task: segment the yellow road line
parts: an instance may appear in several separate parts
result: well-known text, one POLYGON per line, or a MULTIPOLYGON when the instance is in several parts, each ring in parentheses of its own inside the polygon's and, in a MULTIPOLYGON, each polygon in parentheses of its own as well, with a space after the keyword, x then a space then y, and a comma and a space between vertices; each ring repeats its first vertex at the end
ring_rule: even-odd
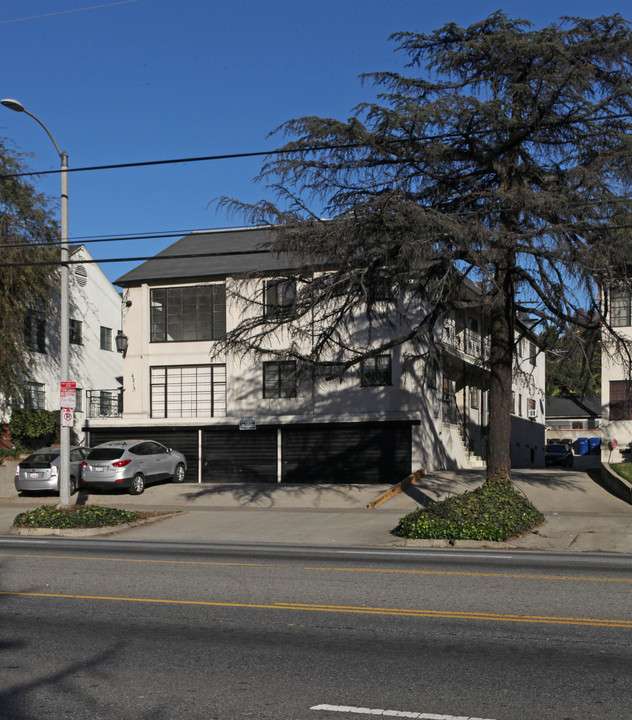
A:
POLYGON ((274 603, 244 603, 156 598, 143 598, 55 593, 20 592, 0 591, 1 596, 49 598, 54 599, 91 600, 191 606, 278 610, 294 610, 339 613, 364 614, 410 617, 511 622, 526 623, 541 623, 561 625, 573 625, 622 628, 632 629, 632 621, 616 619, 582 618, 547 616, 538 616, 460 611, 408 609, 402 608, 391 608, 278 602, 274 603))
POLYGON ((385 568, 306 566, 284 563, 226 562, 186 560, 167 560, 124 558, 110 558, 87 556, 47 555, 20 553, 0 553, 0 557, 71 560, 149 564, 158 564, 192 566, 205 566, 267 568, 289 568, 300 569, 304 571, 352 573, 361 573, 441 576, 452 577, 469 577, 566 581, 617 583, 632 583, 632 578, 613 578, 593 576, 552 575, 528 573, 480 572, 385 568))

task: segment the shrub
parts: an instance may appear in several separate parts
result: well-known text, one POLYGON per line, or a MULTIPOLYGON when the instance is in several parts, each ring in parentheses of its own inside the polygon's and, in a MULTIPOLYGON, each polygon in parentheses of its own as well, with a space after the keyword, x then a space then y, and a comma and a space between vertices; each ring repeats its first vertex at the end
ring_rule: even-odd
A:
POLYGON ((502 541, 521 535, 540 525, 544 520, 544 516, 510 483, 484 483, 481 487, 416 510, 402 518, 392 533, 398 536, 413 539, 483 540, 502 541))
POLYGON ((113 508, 96 506, 72 506, 68 508, 60 508, 51 505, 47 505, 18 514, 14 519, 13 526, 24 528, 59 528, 63 529, 76 528, 91 528, 109 526, 132 522, 147 516, 149 514, 113 508))
POLYGON ((8 426, 12 442, 16 447, 25 448, 35 448, 49 444, 55 440, 58 434, 59 418, 59 411, 49 411, 41 409, 17 409, 13 410, 8 426))

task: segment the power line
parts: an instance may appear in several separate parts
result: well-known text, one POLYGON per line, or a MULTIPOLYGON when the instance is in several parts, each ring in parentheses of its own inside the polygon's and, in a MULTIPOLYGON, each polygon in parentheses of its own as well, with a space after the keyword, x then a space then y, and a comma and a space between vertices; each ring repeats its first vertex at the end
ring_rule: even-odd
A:
MULTIPOLYGON (((123 163, 72 168, 67 168, 65 172, 80 172, 139 167, 199 162, 247 158, 301 152, 312 152, 324 150, 351 149, 363 147, 359 145, 342 144, 338 145, 314 146, 292 150, 282 149, 244 153, 234 153, 219 155, 192 157, 123 163)), ((0 179, 34 176, 40 176, 60 173, 61 169, 42 171, 33 171, 0 175, 0 179)))
MULTIPOLYGON (((276 155, 338 150, 350 150, 370 147, 362 143, 342 143, 292 148, 288 147, 271 150, 242 153, 233 153, 217 155, 190 157, 89 166, 65 169, 70 173, 176 164, 259 157, 276 155)), ((397 138, 389 137, 381 138, 388 143, 396 142, 407 143, 420 143, 438 140, 462 139, 467 136, 457 130, 433 135, 426 135, 413 138, 403 137, 397 138)), ((620 113, 599 117, 586 117, 570 122, 574 125, 579 125, 584 122, 607 122, 617 119, 632 118, 632 113, 620 113)), ((0 179, 57 174, 62 171, 60 169, 41 171, 33 171, 0 175, 0 179)), ((485 129, 470 133, 468 137, 477 136, 484 136, 498 131, 485 129)), ((559 126, 559 122, 540 123, 534 131, 559 126)), ((527 126, 517 126, 506 128, 513 132, 527 129, 527 126)), ((537 136, 524 141, 527 142, 537 141, 537 136)))

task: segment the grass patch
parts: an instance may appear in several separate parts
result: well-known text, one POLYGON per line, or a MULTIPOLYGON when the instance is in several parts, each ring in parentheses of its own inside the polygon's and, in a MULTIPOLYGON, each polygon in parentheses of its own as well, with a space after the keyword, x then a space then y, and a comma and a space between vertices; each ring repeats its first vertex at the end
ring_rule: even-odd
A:
POLYGON ((13 526, 21 528, 56 528, 60 529, 83 528, 94 528, 112 526, 133 522, 155 514, 90 505, 82 506, 75 505, 68 508, 58 508, 52 505, 47 505, 18 514, 14 519, 13 526))
POLYGON ((416 510, 401 519, 393 534, 401 537, 413 539, 480 540, 502 541, 517 537, 537 527, 544 521, 544 517, 531 502, 510 483, 484 483, 481 487, 416 510))
POLYGON ((629 482, 632 482, 632 462, 624 462, 620 463, 615 463, 610 465, 610 468, 616 473, 629 482))

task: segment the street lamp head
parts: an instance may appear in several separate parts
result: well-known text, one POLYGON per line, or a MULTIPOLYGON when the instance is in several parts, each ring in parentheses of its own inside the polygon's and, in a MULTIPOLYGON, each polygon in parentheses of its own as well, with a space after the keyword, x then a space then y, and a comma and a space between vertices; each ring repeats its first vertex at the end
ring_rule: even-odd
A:
POLYGON ((10 109, 17 112, 25 112, 24 106, 18 101, 14 99, 7 99, 9 98, 0 100, 1 104, 10 109))

